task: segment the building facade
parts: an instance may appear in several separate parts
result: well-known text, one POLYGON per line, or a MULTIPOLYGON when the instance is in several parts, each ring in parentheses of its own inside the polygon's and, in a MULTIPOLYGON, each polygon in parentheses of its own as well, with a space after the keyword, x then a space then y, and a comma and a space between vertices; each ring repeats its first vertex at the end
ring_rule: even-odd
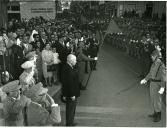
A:
POLYGON ((127 11, 131 11, 133 10, 137 12, 135 13, 138 13, 141 18, 144 14, 145 15, 151 18, 152 17, 156 14, 159 17, 157 18, 161 18, 164 13, 165 15, 166 11, 166 2, 162 1, 118 1, 117 6, 117 15, 118 17, 124 15, 122 14, 126 11, 129 12, 127 11))

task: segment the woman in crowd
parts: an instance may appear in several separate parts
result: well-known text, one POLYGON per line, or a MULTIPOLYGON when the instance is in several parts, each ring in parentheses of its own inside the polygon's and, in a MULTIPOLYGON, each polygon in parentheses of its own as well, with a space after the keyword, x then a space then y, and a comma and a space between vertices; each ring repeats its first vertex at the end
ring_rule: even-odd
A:
POLYGON ((53 63, 53 54, 51 50, 51 47, 49 43, 46 43, 45 46, 45 48, 42 52, 42 61, 43 69, 43 73, 45 80, 46 86, 50 86, 53 84, 51 83, 52 77, 52 66, 51 66, 53 63))

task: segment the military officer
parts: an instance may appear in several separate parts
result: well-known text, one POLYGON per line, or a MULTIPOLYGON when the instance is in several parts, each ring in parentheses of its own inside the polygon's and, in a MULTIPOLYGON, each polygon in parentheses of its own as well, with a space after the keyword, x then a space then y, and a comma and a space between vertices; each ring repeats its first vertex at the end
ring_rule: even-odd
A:
POLYGON ((25 96, 21 94, 20 88, 21 90, 21 85, 19 85, 19 80, 15 80, 15 81, 10 82, 3 86, 2 91, 6 93, 7 95, 7 96, 3 101, 3 117, 5 120, 5 126, 24 126, 24 108, 30 104, 31 100, 25 96))
POLYGON ((153 117, 153 121, 155 122, 159 122, 161 119, 161 108, 162 104, 161 93, 162 95, 165 89, 166 81, 166 69, 164 65, 160 59, 161 56, 160 51, 156 50, 154 50, 151 55, 151 58, 153 62, 150 70, 146 77, 142 80, 141 79, 141 84, 144 84, 148 82, 149 80, 150 84, 150 91, 151 105, 152 109, 153 107, 154 113, 150 115, 149 116, 149 117, 153 117))
POLYGON ((26 110, 26 119, 25 121, 27 126, 48 126, 56 124, 61 122, 60 108, 57 103, 56 105, 52 97, 47 94, 48 90, 47 88, 43 88, 43 86, 41 82, 32 87, 31 86, 29 90, 25 92, 25 95, 32 100, 32 101, 29 105, 26 110))
POLYGON ((85 90, 87 88, 83 85, 82 85, 84 77, 85 69, 85 62, 88 61, 93 61, 99 59, 97 57, 91 58, 87 57, 83 52, 83 48, 84 46, 83 42, 79 42, 79 46, 76 53, 77 59, 77 66, 76 66, 78 70, 79 74, 79 80, 80 86, 82 90, 85 90))

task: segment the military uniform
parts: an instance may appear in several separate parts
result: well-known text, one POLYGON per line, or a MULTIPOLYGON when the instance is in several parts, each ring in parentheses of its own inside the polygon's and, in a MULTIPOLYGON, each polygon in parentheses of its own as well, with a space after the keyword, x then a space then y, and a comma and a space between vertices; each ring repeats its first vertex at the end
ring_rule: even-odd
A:
POLYGON ((84 86, 82 84, 83 82, 85 70, 85 62, 88 61, 92 61, 95 59, 90 58, 85 55, 84 54, 82 48, 84 46, 80 46, 80 49, 79 47, 76 54, 77 60, 77 68, 79 75, 79 80, 80 86, 84 86))
POLYGON ((154 63, 153 61, 151 68, 149 72, 145 78, 145 79, 142 80, 141 83, 149 81, 150 85, 150 92, 151 106, 154 112, 154 114, 153 115, 149 115, 149 116, 154 118, 154 122, 157 122, 161 120, 162 101, 161 93, 162 95, 165 89, 166 83, 166 69, 164 65, 159 58, 161 54, 160 53, 158 50, 154 50, 152 54, 151 55, 153 60, 154 58, 154 63))
POLYGON ((7 96, 7 97, 3 102, 3 115, 5 119, 5 126, 24 126, 24 112, 23 112, 25 105, 26 107, 31 100, 25 96, 23 95, 21 95, 20 100, 16 100, 12 98, 7 96))
MULTIPOLYGON (((3 117, 5 120, 5 126, 24 126, 24 109, 31 101, 30 99, 25 96, 21 94, 20 97, 21 98, 15 98, 7 95, 7 96, 3 101, 3 117)), ((15 81, 9 82, 9 83, 3 86, 2 91, 6 92, 8 94, 11 92, 18 91, 21 87, 22 86, 18 85, 19 81, 17 80, 15 81)))
POLYGON ((61 122, 60 107, 54 103, 54 104, 50 102, 50 99, 48 99, 47 94, 48 89, 42 87, 42 83, 39 83, 34 86, 32 86, 29 90, 25 92, 25 95, 33 101, 29 104, 29 105, 26 110, 26 118, 27 116, 25 123, 26 121, 27 126, 49 126, 54 124, 59 123, 61 122), (45 96, 46 94, 46 98, 45 96))
POLYGON ((146 77, 145 79, 148 81, 149 79, 150 81, 150 90, 151 104, 153 108, 156 112, 161 112, 161 96, 162 95, 158 94, 158 92, 160 88, 161 87, 165 87, 166 81, 166 69, 164 65, 161 61, 160 59, 156 59, 155 62, 154 61, 151 67, 150 71, 146 77))
POLYGON ((28 106, 26 111, 27 115, 27 126, 52 126, 53 124, 60 123, 61 119, 60 114, 60 107, 50 107, 50 111, 49 111, 45 108, 40 105, 40 104, 33 102, 31 102, 29 106, 28 106), (57 116, 58 115, 60 116, 57 116))

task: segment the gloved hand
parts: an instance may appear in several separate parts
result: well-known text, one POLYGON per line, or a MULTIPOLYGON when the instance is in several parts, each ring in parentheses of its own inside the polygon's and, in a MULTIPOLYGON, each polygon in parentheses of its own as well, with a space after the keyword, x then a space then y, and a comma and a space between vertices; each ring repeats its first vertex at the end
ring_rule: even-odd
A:
POLYGON ((94 57, 94 60, 98 60, 98 57, 94 57))
POLYGON ((63 100, 66 101, 66 97, 63 96, 63 100))
POLYGON ((142 80, 141 80, 140 84, 146 84, 148 82, 144 79, 142 80))
POLYGON ((158 92, 159 94, 163 94, 164 92, 164 88, 162 86, 158 92))
POLYGON ((71 101, 75 101, 75 96, 74 96, 70 98, 73 100, 71 101))

